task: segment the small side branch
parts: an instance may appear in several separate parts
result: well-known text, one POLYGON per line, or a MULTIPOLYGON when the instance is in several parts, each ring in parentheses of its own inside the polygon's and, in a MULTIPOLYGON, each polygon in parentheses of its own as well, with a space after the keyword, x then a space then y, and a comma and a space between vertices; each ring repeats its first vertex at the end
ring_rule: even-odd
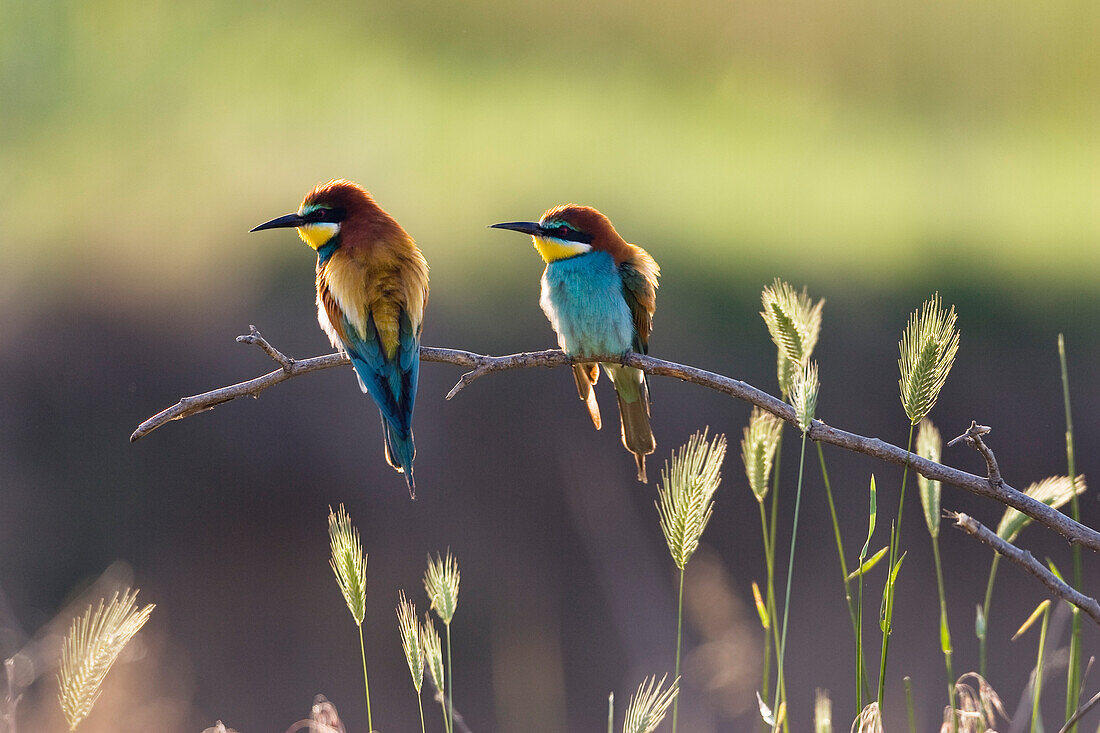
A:
MULTIPOLYGON (((931 461, 877 438, 867 437, 833 427, 814 419, 808 434, 811 439, 902 466, 906 465, 927 478, 955 486, 1016 509, 1069 540, 1100 553, 1100 533, 1075 521, 1057 510, 1013 488, 1000 478, 999 471, 987 478, 931 461)), ((254 379, 186 398, 141 423, 130 438, 135 441, 168 422, 184 418, 240 397, 257 397, 260 392, 292 377, 350 363, 346 355, 339 353, 299 360, 290 359, 273 347, 253 328, 249 335, 240 337, 239 341, 259 346, 280 365, 279 369, 254 379)), ((670 377, 702 386, 757 406, 797 427, 795 410, 787 403, 743 381, 697 368, 631 352, 626 354, 588 357, 585 361, 602 361, 637 368, 651 375, 670 377)), ((558 349, 501 356, 486 356, 467 351, 421 346, 420 361, 452 364, 469 370, 448 393, 449 399, 479 378, 491 373, 514 369, 566 366, 574 361, 558 349)))
POLYGON ((1066 733, 1085 715, 1095 706, 1100 702, 1100 691, 1076 711, 1065 723, 1058 733, 1066 733))
POLYGON ((239 343, 251 344, 256 345, 282 366, 284 371, 290 371, 294 368, 295 361, 283 354, 268 342, 260 333, 254 325, 250 325, 250 334, 238 336, 235 340, 239 343))
POLYGON ((1029 552, 1011 544, 973 518, 963 513, 949 513, 947 515, 955 521, 955 526, 986 544, 997 552, 1035 577, 1041 582, 1056 596, 1079 608, 1091 617, 1096 623, 1100 625, 1100 603, 1095 599, 1084 595, 1066 584, 1045 567, 1029 552))
POLYGON ((987 475, 990 482, 995 485, 1000 486, 1004 484, 995 455, 990 448, 986 445, 981 436, 991 432, 991 427, 977 424, 977 422, 972 420, 971 426, 962 434, 948 442, 948 448, 962 441, 975 448, 985 459, 987 466, 987 475))

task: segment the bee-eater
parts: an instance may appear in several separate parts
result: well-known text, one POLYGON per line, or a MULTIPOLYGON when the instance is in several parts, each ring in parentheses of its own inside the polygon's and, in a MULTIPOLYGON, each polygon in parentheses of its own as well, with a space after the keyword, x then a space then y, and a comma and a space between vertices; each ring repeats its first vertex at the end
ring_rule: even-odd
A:
MULTIPOLYGON (((495 224, 491 227, 531 234, 535 248, 546 263, 542 281, 540 304, 557 335, 560 347, 571 357, 647 353, 660 271, 654 259, 642 248, 623 240, 607 217, 592 207, 569 204, 548 209, 538 222, 512 222, 495 224)), ((603 366, 618 393, 622 443, 635 456, 639 481, 646 482, 645 456, 655 451, 655 441, 650 424, 648 386, 643 371, 605 362, 603 366)), ((573 371, 580 399, 585 402, 595 427, 600 430, 602 417, 592 389, 600 375, 597 363, 574 364, 573 371)))
POLYGON ((381 411, 386 459, 393 468, 404 473, 411 496, 415 498, 413 467, 415 451, 411 425, 419 372, 419 346, 424 311, 428 296, 428 264, 411 236, 359 185, 347 180, 335 180, 315 186, 305 197, 298 211, 263 223, 250 231, 294 226, 302 240, 317 252, 316 277, 318 320, 334 346, 348 353, 363 392, 369 393, 381 411))

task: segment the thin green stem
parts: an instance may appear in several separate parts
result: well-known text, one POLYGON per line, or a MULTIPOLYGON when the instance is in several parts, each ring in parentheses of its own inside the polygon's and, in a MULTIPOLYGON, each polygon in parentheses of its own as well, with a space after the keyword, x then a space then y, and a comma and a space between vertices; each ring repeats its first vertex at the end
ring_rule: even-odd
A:
MULTIPOLYGON (((777 529, 778 502, 783 435, 782 430, 777 438, 775 458, 773 464, 774 468, 772 476, 771 505, 771 513, 765 535, 765 547, 768 563, 768 575, 766 599, 776 654, 778 655, 779 642, 777 622, 778 618, 775 591, 774 571, 777 529)), ((778 666, 776 688, 781 700, 786 698, 785 681, 782 668, 778 666)), ((790 729, 787 721, 784 717, 783 725, 785 731, 790 729)), ((761 506, 762 517, 766 514, 761 506)))
POLYGON ((958 730, 955 710, 957 708, 954 687, 955 678, 952 666, 952 654, 945 596, 941 558, 937 536, 933 536, 932 540, 940 608, 940 620, 941 648, 944 655, 948 689, 948 699, 951 712, 952 725, 951 729, 953 733, 958 730))
POLYGON ((423 709, 422 698, 421 694, 418 691, 417 695, 418 699, 418 704, 419 712, 420 716, 421 728, 422 733, 426 733, 425 725, 425 721, 423 709))
MULTIPOLYGON (((892 528, 890 545, 888 573, 891 573, 896 562, 900 543, 900 531, 909 464, 908 458, 911 454, 915 424, 911 423, 906 449, 907 459, 904 467, 897 514, 897 518, 892 528)), ((878 701, 881 713, 883 701, 890 632, 886 629, 883 633, 882 651, 881 655, 878 691, 878 701)), ((886 606, 887 620, 886 625, 888 630, 892 622, 893 591, 891 589, 886 606)))
POLYGON ((374 730, 371 714, 371 709, 369 689, 369 684, 367 676, 367 670, 365 654, 365 647, 362 629, 362 625, 358 624, 359 635, 365 690, 368 718, 368 724, 370 732, 374 730))
POLYGON ((445 623, 446 633, 447 655, 447 687, 448 693, 446 696, 448 700, 448 730, 453 733, 453 696, 454 692, 453 683, 453 676, 451 654, 451 641, 450 622, 445 623))
POLYGON ((1033 700, 1030 732, 1035 733, 1041 730, 1041 724, 1039 720, 1039 711, 1043 677, 1044 654, 1049 618, 1049 606, 1043 613, 1037 660, 1033 680, 1033 700))
MULTIPOLYGON (((1059 333, 1058 344, 1066 423, 1066 447, 1068 471, 1072 487, 1071 500, 1071 515, 1075 521, 1080 521, 1080 513, 1076 485, 1076 475, 1074 437, 1068 377, 1068 373, 1064 335, 1059 333)), ((1081 622, 1079 609, 1073 608, 1070 654, 1067 676, 1066 712, 1067 719, 1075 713, 1079 704, 1080 688, 1081 645, 1081 622)), ((1072 551, 1073 555, 1073 585, 1076 590, 1082 588, 1082 559, 1080 546, 1074 542, 1072 551)), ((1067 733, 1076 733, 1077 727, 1075 723, 1067 733)))
MULTIPOLYGON (((760 503, 760 511, 768 581, 765 602, 769 620, 769 627, 764 636, 764 674, 762 695, 767 698, 770 688, 770 665, 772 646, 778 654, 779 640, 777 621, 777 606, 774 589, 774 545, 769 543, 769 532, 765 507, 760 503), (769 629, 772 637, 769 641, 768 634, 769 629)), ((777 689, 783 689, 783 681, 780 677, 777 681, 777 689)))
POLYGON ((778 498, 780 483, 781 456, 783 441, 783 434, 781 430, 777 439, 772 480, 773 485, 771 494, 772 500, 769 534, 769 545, 772 550, 774 560, 774 549, 776 545, 777 522, 778 508, 778 498))
POLYGON ((991 601, 993 588, 1000 557, 998 553, 994 553, 988 580, 987 585, 983 608, 984 632, 979 638, 979 672, 982 677, 986 679, 987 661, 987 647, 986 640, 988 636, 989 624, 989 616, 991 609, 991 601))
POLYGON ((903 679, 906 697, 907 716, 909 733, 916 733, 914 709, 912 691, 912 681, 910 677, 906 675, 903 679))
POLYGON ((771 581, 773 574, 773 561, 769 541, 768 523, 766 515, 766 510, 762 501, 758 503, 760 513, 762 532, 762 540, 764 545, 767 577, 765 595, 765 605, 768 615, 768 627, 764 631, 764 651, 762 685, 762 696, 765 700, 769 697, 770 683, 771 643, 769 636, 769 631, 774 625, 774 620, 771 616, 772 612, 771 601, 773 596, 771 581))
MULTIPOLYGON (((863 600, 863 574, 861 573, 858 578, 857 622, 856 645, 856 692, 857 698, 856 713, 857 715, 863 710, 863 687, 860 682, 865 678, 865 663, 862 646, 862 622, 863 600)), ((864 559, 861 553, 860 565, 864 559)), ((870 694, 868 690, 868 699, 870 699, 870 694)))
MULTIPOLYGON (((680 671, 682 640, 683 597, 685 570, 681 568, 679 587, 678 602, 677 646, 676 652, 675 671, 674 679, 679 679, 680 675, 680 671)), ((673 714, 672 727, 673 733, 677 730, 678 716, 678 707, 679 697, 678 694, 673 704, 673 714)))
MULTIPOLYGON (((892 624, 893 608, 896 588, 893 577, 896 564, 887 569, 888 574, 881 609, 880 625, 882 632, 882 638, 877 701, 881 713, 883 707, 889 640, 892 633, 892 624)), ((896 526, 891 526, 891 537, 893 537, 896 530, 896 526)))
POLYGON ((607 733, 613 733, 614 709, 614 694, 613 692, 609 694, 608 703, 608 718, 607 733))
MULTIPOLYGON (((783 672, 785 649, 788 627, 790 599, 796 544, 804 466, 806 436, 803 432, 799 468, 799 473, 796 492, 796 497, 786 584, 782 631, 777 658, 777 668, 781 680, 783 676, 783 672)), ((773 710, 778 715, 780 695, 777 688, 773 710)), ((785 725, 788 716, 784 716, 785 725)), ((773 724, 773 731, 778 727, 773 724)))
MULTIPOLYGON (((816 443, 817 450, 828 502, 842 575, 846 601, 854 634, 858 633, 856 611, 851 592, 848 570, 844 554, 841 534, 830 482, 824 458, 823 450, 820 443, 816 443)), ((868 683, 864 680, 857 680, 857 686, 861 681, 865 687, 868 683)), ((869 687, 865 688, 869 697, 869 687)))
POLYGON ((915 425, 911 423, 910 428, 906 451, 907 455, 907 459, 903 471, 903 479, 901 485, 896 522, 895 522, 891 538, 891 544, 890 557, 891 567, 896 560, 896 556, 900 545, 900 533, 907 479, 910 463, 908 459, 911 454, 915 425))

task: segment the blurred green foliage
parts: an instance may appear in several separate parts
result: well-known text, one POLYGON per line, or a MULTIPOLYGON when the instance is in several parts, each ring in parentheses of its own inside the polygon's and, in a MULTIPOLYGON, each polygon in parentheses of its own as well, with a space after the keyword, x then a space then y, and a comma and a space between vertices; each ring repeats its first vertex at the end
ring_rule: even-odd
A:
POLYGON ((297 3, 286 2, 4 0, 0 49, 0 268, 18 275, 0 283, 0 302, 28 288, 65 290, 94 272, 111 279, 114 294, 180 294, 198 280, 229 290, 249 287, 237 271, 309 256, 282 240, 245 234, 252 225, 295 208, 308 187, 331 176, 358 179, 416 236, 433 265, 434 280, 452 279, 455 291, 491 261, 495 274, 527 264, 530 254, 483 228, 494 221, 537 217, 545 207, 572 199, 605 209, 628 239, 645 244, 665 266, 700 261, 716 278, 749 271, 792 278, 842 278, 884 288, 898 275, 968 272, 1023 288, 1092 284, 1100 268, 1100 135, 1100 6, 1087 0, 987 3, 979 0, 887 1, 745 0, 507 2, 503 0, 297 3))

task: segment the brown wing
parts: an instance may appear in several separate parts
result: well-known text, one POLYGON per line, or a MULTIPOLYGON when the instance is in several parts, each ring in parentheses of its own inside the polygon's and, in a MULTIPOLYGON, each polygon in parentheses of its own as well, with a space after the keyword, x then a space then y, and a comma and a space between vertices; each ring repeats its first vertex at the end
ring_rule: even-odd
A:
POLYGON ((657 281, 660 271, 657 264, 650 255, 640 248, 634 247, 634 254, 619 265, 619 270, 623 283, 624 297, 631 311, 634 325, 635 335, 634 350, 644 354, 648 352, 648 339, 651 331, 655 305, 657 281))

